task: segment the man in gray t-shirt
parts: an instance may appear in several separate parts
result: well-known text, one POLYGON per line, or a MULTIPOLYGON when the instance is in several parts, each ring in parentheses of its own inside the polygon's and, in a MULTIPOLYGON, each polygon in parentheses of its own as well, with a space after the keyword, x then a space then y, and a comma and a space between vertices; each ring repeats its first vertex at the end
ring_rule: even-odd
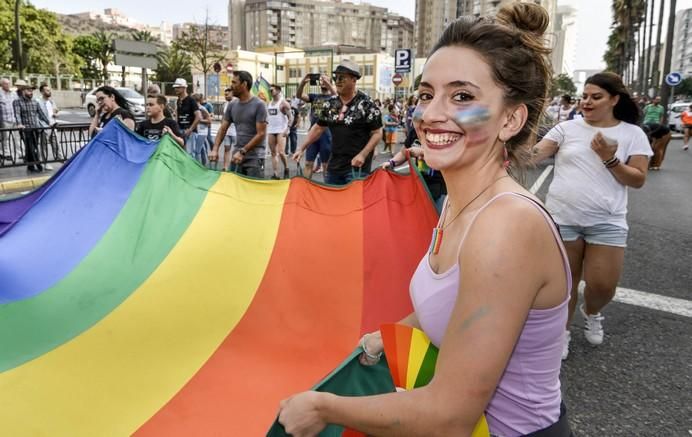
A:
POLYGON ((213 148, 209 156, 210 161, 216 161, 218 157, 218 150, 231 123, 235 123, 237 134, 237 140, 232 152, 232 169, 241 174, 258 178, 263 177, 262 170, 262 163, 265 157, 266 141, 267 111, 266 104, 249 92, 252 86, 252 76, 244 71, 234 71, 231 86, 233 93, 238 99, 229 103, 222 122, 215 139, 213 148))

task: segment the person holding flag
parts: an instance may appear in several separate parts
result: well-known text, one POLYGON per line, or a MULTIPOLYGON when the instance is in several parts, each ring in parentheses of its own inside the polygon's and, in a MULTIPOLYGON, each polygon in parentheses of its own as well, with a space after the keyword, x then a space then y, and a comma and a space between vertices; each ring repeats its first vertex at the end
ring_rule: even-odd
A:
POLYGON ((209 159, 213 162, 218 160, 218 150, 231 123, 236 124, 237 140, 233 148, 231 169, 241 174, 252 177, 263 178, 263 163, 266 148, 267 116, 267 109, 264 102, 251 94, 252 84, 252 75, 246 71, 234 71, 231 86, 233 95, 238 98, 229 102, 215 139, 213 148, 209 155, 209 159))

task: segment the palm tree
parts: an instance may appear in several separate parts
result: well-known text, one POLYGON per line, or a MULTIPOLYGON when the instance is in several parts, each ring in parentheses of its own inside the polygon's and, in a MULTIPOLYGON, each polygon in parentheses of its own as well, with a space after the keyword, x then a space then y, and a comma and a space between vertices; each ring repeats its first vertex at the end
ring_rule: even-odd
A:
POLYGON ((646 0, 613 0, 612 6, 613 16, 613 21, 611 33, 608 42, 608 48, 604 56, 608 69, 618 73, 623 76, 624 80, 628 83, 632 82, 634 78, 634 62, 636 55, 636 35, 644 18, 646 9, 646 0))
MULTIPOLYGON (((164 82, 173 82, 177 78, 185 78, 190 84, 192 81, 192 72, 191 74, 192 62, 191 57, 174 42, 170 47, 159 52, 157 56, 158 66, 155 71, 157 81, 164 82)), ((161 90, 166 93, 165 89, 161 90)))
POLYGON ((98 50, 96 58, 101 64, 102 70, 102 75, 105 82, 107 82, 109 77, 108 66, 113 60, 112 42, 115 37, 113 33, 107 32, 100 30, 91 34, 96 40, 98 44, 98 50))

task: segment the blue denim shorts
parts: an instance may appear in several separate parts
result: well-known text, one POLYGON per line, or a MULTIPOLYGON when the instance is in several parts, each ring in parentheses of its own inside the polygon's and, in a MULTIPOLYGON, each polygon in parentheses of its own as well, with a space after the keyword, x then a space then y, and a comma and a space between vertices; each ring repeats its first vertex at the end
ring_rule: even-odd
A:
POLYGON ((626 248, 627 244, 628 230, 618 226, 606 223, 585 227, 559 224, 559 228, 562 240, 569 242, 582 239, 589 244, 610 246, 626 248))

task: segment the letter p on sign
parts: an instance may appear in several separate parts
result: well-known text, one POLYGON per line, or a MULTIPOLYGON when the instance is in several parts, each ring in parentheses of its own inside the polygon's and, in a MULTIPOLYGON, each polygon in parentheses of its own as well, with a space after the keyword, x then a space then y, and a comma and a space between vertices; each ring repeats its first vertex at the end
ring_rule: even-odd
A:
POLYGON ((395 52, 395 73, 411 73, 412 53, 411 49, 397 49, 395 52))

